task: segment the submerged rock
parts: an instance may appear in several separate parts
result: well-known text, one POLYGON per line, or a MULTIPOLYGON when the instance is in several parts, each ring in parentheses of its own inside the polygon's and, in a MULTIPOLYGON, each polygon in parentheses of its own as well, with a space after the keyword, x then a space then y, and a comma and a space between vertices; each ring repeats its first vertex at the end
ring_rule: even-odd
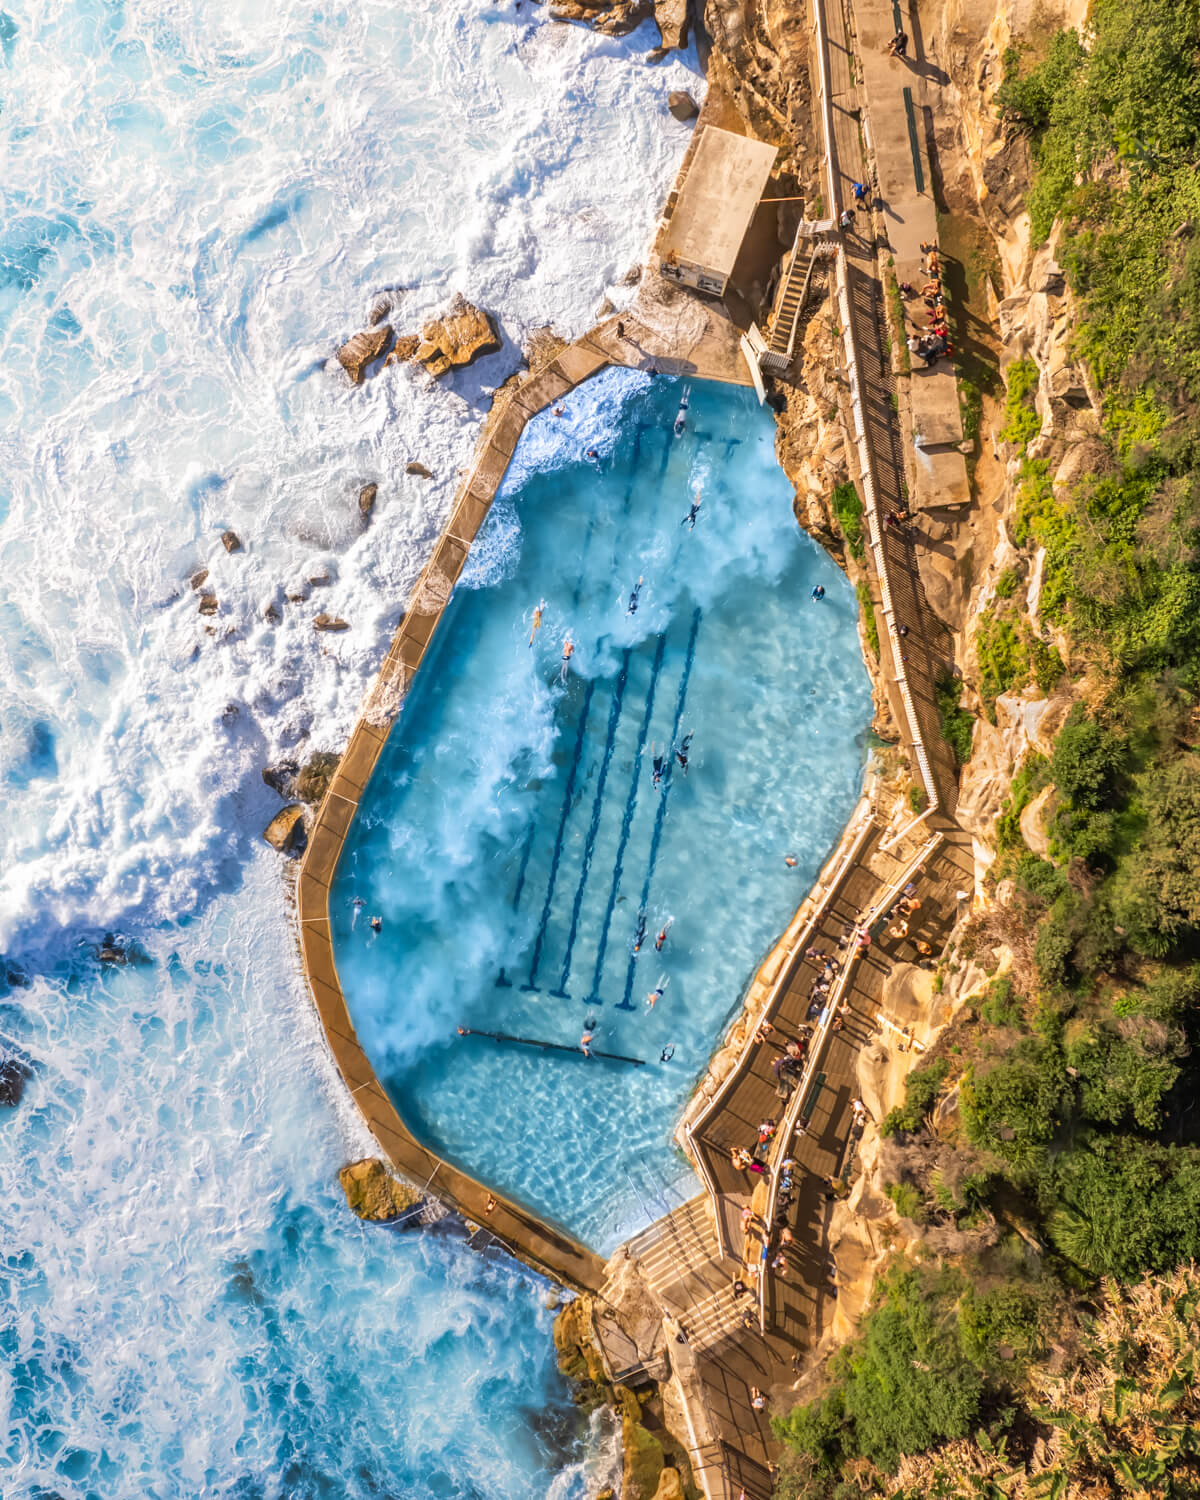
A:
POLYGON ((261 774, 264 783, 281 796, 286 798, 293 794, 296 776, 299 769, 297 761, 285 761, 274 767, 264 767, 261 774))
POLYGON ((201 568, 190 577, 189 581, 190 585, 193 590, 199 590, 207 580, 209 576, 209 570, 206 568, 201 568))
POLYGON ((98 947, 97 954, 99 961, 103 964, 111 966, 123 966, 127 964, 129 955, 123 945, 111 937, 106 936, 105 941, 98 947))
POLYGON ((26 1064, 16 1057, 11 1055, 0 1058, 0 1107, 14 1108, 20 1103, 26 1083, 31 1075, 31 1071, 26 1064))
POLYGON ((435 478, 432 472, 423 464, 416 460, 410 462, 406 465, 405 474, 430 479, 435 478))
POLYGON ((381 296, 373 304, 367 318, 368 325, 373 328, 380 324, 392 309, 392 303, 389 296, 381 296))
POLYGON ((489 314, 470 303, 460 294, 456 294, 446 314, 426 324, 422 329, 421 340, 413 357, 425 365, 431 375, 440 376, 453 367, 465 367, 483 355, 500 349, 501 341, 489 314))
POLYGON ((361 383, 366 366, 385 352, 392 337, 391 325, 385 324, 356 334, 337 351, 337 359, 355 384, 361 383))
POLYGON ((697 117, 699 113, 699 106, 688 91, 671 91, 668 96, 668 107, 670 112, 676 120, 684 122, 697 117))
POLYGON ((343 631, 349 629, 349 623, 341 617, 332 616, 325 612, 321 612, 314 618, 313 626, 316 631, 335 632, 343 631))
POLYGON ((233 553, 242 549, 242 543, 237 533, 231 530, 225 530, 222 534, 221 539, 225 548, 228 553, 233 553))
POLYGON ((358 506, 361 517, 365 520, 369 517, 375 505, 378 488, 377 483, 369 483, 361 487, 358 498, 358 506))
POLYGON ((315 752, 296 778, 295 793, 304 802, 315 805, 322 800, 337 769, 340 758, 335 752, 315 752))
POLYGON ((304 808, 302 804, 296 803, 286 807, 276 814, 264 831, 263 838, 274 848, 282 853, 298 853, 305 847, 306 839, 304 820, 304 808))
POLYGON ((372 1222, 385 1222, 395 1218, 422 1201, 422 1195, 415 1189, 393 1176, 383 1161, 376 1158, 365 1158, 343 1167, 339 1173, 339 1180, 350 1208, 360 1219, 372 1222))
POLYGON ((199 612, 201 615, 210 616, 217 613, 219 606, 217 597, 214 593, 205 591, 201 596, 199 607, 199 612))

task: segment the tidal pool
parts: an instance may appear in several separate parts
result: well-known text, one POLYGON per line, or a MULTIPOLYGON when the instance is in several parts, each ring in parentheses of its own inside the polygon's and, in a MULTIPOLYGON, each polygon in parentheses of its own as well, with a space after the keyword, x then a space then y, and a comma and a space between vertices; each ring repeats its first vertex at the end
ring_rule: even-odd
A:
POLYGON ((331 896, 337 961, 352 1017, 382 1081, 412 1130, 435 1149, 604 1249, 698 1188, 669 1137, 678 1114, 763 955, 781 933, 846 822, 859 791, 872 700, 856 634, 856 599, 841 572, 794 522, 791 486, 775 461, 773 423, 749 392, 695 382, 682 435, 674 432, 683 383, 610 369, 531 423, 361 806, 331 896), (562 1044, 561 1051, 457 1032, 458 1027, 562 1044), (585 1057, 578 1044, 586 1026, 609 1058, 585 1057))

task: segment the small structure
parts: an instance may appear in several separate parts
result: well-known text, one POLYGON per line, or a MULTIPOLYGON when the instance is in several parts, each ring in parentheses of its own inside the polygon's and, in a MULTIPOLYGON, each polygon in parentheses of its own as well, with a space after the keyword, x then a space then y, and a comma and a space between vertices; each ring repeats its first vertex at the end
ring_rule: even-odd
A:
POLYGON ((664 277, 716 296, 723 295, 743 241, 772 170, 777 153, 777 147, 711 126, 703 127, 662 243, 660 272, 664 277))

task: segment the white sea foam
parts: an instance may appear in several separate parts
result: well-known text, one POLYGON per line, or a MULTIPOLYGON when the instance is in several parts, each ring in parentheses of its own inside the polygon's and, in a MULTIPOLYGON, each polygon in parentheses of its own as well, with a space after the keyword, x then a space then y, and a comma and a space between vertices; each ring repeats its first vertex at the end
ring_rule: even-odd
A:
POLYGON ((321 13, 297 4, 207 7, 134 0, 101 24, 87 5, 61 0, 48 8, 17 7, 15 54, 4 78, 5 220, 0 245, 0 560, 8 594, 0 622, 0 771, 7 806, 0 880, 0 946, 23 946, 61 930, 176 917, 231 881, 273 805, 257 771, 281 752, 339 745, 450 501, 493 387, 516 365, 521 339, 543 322, 569 337, 585 331, 602 296, 629 297, 617 280, 640 256, 689 132, 665 112, 668 89, 699 86, 691 57, 647 68, 652 26, 618 41, 552 22, 531 4, 365 3, 321 13), (330 357, 381 288, 403 286, 396 323, 414 328, 458 289, 496 313, 505 350, 437 386, 408 367, 388 369, 354 390, 330 357), (203 566, 220 610, 203 618, 187 577, 203 566), (356 492, 369 479, 381 487, 372 526, 360 527, 356 492), (321 609, 351 622, 339 637, 316 635, 311 619, 321 609), (432 483, 402 473, 415 456, 436 472, 432 483), (227 555, 219 539, 229 527, 244 549, 227 555))

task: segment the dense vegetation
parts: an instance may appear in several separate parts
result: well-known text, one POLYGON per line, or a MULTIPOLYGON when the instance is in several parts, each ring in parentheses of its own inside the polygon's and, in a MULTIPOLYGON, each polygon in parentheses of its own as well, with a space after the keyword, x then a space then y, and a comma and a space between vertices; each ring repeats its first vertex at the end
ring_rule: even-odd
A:
MULTIPOLYGON (((1036 237, 1058 233, 1057 254, 1077 303, 1074 348, 1103 404, 1102 438, 1091 442, 1088 471, 1070 487, 1055 485, 1036 407, 1038 369, 1028 360, 1010 366, 1003 436, 1020 460, 1013 538, 1029 561, 1003 579, 977 634, 978 693, 989 716, 998 694, 1036 681, 1045 693, 1070 679, 1076 701, 1047 756, 1027 759, 997 825, 996 903, 946 963, 974 960, 995 977, 909 1079, 906 1102, 883 1123, 890 1197, 927 1248, 920 1264, 898 1263, 882 1280, 859 1338, 831 1361, 824 1393, 778 1422, 790 1450, 779 1492, 800 1496, 1200 1495, 1196 1345, 1200 1276, 1175 1269, 1200 1257, 1200 1124, 1193 1109, 1200 1064, 1200 493, 1200 0, 1093 0, 1087 38, 1065 31, 1032 55, 1010 52, 998 104, 1013 130, 1027 137, 1035 166, 1029 201, 1036 237), (1032 618, 1026 580, 1036 548, 1045 554, 1032 618)), ((948 737, 964 760, 971 729, 950 679, 938 694, 948 737)))

